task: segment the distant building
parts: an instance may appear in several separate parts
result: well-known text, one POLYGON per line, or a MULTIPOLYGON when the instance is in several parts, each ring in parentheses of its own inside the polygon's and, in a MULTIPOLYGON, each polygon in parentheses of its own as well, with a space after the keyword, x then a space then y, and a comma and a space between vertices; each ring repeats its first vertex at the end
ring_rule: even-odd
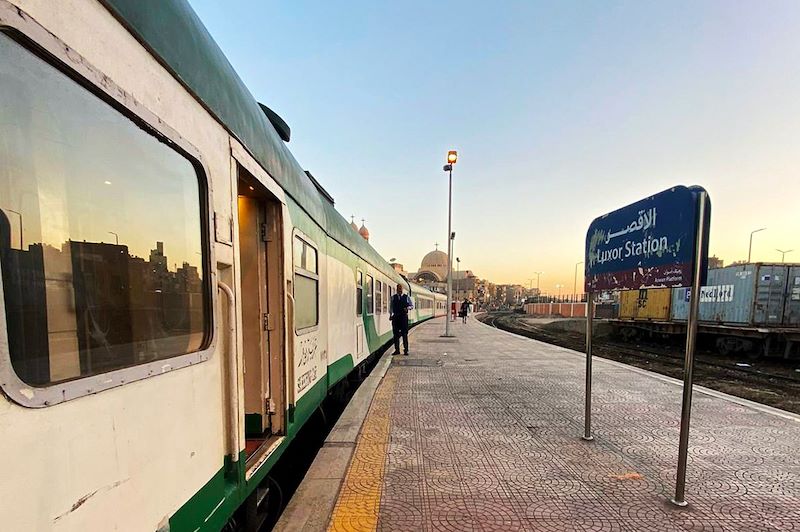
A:
POLYGON ((708 258, 708 268, 711 269, 720 268, 724 267, 724 260, 720 259, 715 255, 708 258))
POLYGON ((394 270, 403 277, 408 278, 408 272, 404 270, 404 265, 399 263, 394 263, 394 262, 390 264, 394 270))
MULTIPOLYGON (((432 291, 445 294, 447 290, 448 270, 448 254, 438 249, 438 244, 435 249, 424 256, 417 271, 408 275, 409 279, 422 285, 432 291)), ((452 276, 452 296, 454 301, 459 301, 465 298, 477 304, 479 309, 490 302, 493 284, 476 276, 471 270, 454 270, 452 276)))
POLYGON ((423 258, 419 270, 411 275, 415 281, 422 283, 446 283, 447 279, 448 263, 448 254, 438 250, 438 243, 436 249, 428 253, 423 258))

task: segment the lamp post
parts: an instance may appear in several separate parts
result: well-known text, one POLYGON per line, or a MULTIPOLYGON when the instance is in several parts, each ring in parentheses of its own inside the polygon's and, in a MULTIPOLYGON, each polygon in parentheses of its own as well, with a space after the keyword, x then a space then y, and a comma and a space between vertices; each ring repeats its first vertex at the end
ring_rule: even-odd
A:
POLYGON ((559 304, 561 301, 561 288, 565 286, 561 284, 558 284, 554 286, 558 289, 558 296, 559 304))
POLYGON ((459 276, 460 274, 460 258, 456 256, 457 270, 457 274, 455 279, 456 283, 455 296, 455 301, 460 301, 460 285, 461 285, 459 276))
POLYGON ((443 170, 449 174, 448 211, 448 265, 447 288, 447 316, 445 322, 445 337, 451 336, 450 329, 450 321, 452 302, 452 246, 453 242, 452 223, 452 174, 453 166, 457 161, 457 151, 451 149, 447 155, 447 164, 443 165, 443 170))
POLYGON ((748 253, 748 258, 747 262, 750 263, 751 261, 751 255, 752 247, 753 235, 758 232, 766 230, 766 228, 765 227, 752 231, 750 234, 749 246, 748 253))
POLYGON ((785 250, 776 249, 776 251, 780 252, 782 255, 781 263, 785 262, 785 256, 786 254, 791 252, 795 250, 792 249, 788 250, 783 251, 785 250))
POLYGON ((19 238, 20 251, 24 250, 23 249, 23 215, 19 212, 15 210, 9 209, 5 209, 8 211, 18 215, 20 223, 19 238))
POLYGON ((116 232, 110 231, 107 232, 115 236, 115 244, 118 245, 119 245, 119 236, 116 232))
POLYGON ((574 285, 573 286, 573 301, 574 303, 577 299, 577 278, 578 266, 584 262, 582 261, 575 263, 574 285))
POLYGON ((575 263, 575 269, 573 289, 573 300, 571 306, 571 312, 570 310, 571 317, 574 317, 574 307, 577 300, 577 280, 578 266, 584 262, 582 261, 575 263))

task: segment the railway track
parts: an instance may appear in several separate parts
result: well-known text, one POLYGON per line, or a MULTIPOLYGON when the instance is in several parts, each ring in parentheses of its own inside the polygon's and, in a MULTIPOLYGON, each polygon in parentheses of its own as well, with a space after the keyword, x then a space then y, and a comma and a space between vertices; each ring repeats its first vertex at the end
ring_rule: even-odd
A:
MULTIPOLYGON (((791 368, 781 368, 785 373, 766 371, 757 368, 732 365, 731 360, 721 361, 715 360, 715 354, 698 351, 695 358, 695 383, 727 393, 794 412, 800 413, 800 373, 795 375, 791 368)), ((683 375, 683 350, 672 346, 631 345, 597 337, 593 346, 593 354, 680 379, 683 375)), ((585 337, 583 333, 554 330, 524 321, 518 315, 507 313, 495 313, 482 316, 482 321, 493 327, 541 341, 583 352, 585 348, 585 337)))

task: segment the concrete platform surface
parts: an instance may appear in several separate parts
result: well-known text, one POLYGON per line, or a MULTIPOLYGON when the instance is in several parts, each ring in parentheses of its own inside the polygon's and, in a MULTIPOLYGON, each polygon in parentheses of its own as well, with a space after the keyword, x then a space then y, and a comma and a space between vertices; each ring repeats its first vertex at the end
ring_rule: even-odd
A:
POLYGON ((697 389, 694 398, 686 508, 676 508, 667 501, 673 495, 682 387, 674 380, 601 359, 595 359, 594 442, 582 441, 584 358, 580 353, 505 333, 472 320, 466 325, 454 324, 455 339, 440 338, 444 322, 439 319, 419 327, 411 346, 412 355, 395 359, 377 389, 358 438, 329 523, 329 530, 416 530, 671 531, 800 531, 800 420, 798 416, 697 389))

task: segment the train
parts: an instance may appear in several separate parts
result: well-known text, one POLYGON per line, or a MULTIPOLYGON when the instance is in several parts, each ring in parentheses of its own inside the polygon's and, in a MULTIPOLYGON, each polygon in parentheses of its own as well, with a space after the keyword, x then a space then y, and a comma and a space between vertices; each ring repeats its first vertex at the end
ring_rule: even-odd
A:
POLYGON ((155 531, 257 530, 265 516, 270 471, 324 399, 392 341, 388 302, 398 283, 413 297, 412 326, 446 313, 445 298, 402 277, 335 209, 333 197, 294 158, 288 147, 292 131, 279 115, 253 97, 186 0, 133 1, 129 0, 0 0, 0 298, 0 424, 4 431, 0 443, 0 527, 4 530, 106 530, 155 531))
MULTIPOLYGON (((712 344, 721 355, 748 354, 754 356, 778 356, 789 358, 797 352, 800 344, 800 264, 766 263, 746 263, 708 270, 707 283, 700 290, 698 329, 702 339, 712 344)), ((674 338, 685 333, 691 288, 652 288, 620 292, 617 316, 610 320, 615 332, 624 339, 633 340, 650 338, 665 339, 674 338)))

